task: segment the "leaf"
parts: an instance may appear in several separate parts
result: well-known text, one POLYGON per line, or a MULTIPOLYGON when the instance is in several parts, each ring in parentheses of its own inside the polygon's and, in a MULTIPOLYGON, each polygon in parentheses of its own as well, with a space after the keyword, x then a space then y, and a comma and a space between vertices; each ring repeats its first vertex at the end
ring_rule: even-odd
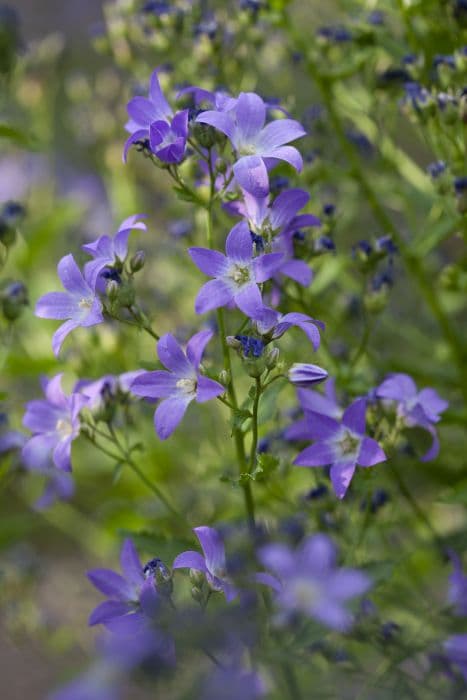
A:
POLYGON ((246 420, 252 417, 250 410, 240 408, 233 411, 232 420, 232 430, 240 430, 246 420))
POLYGON ((279 458, 269 453, 259 453, 257 456, 257 462, 256 467, 252 474, 257 482, 265 482, 278 467, 280 462, 279 458))
POLYGON ((174 187, 173 190, 179 200, 186 202, 193 203, 206 209, 206 202, 193 191, 186 187, 180 186, 178 187, 174 187))

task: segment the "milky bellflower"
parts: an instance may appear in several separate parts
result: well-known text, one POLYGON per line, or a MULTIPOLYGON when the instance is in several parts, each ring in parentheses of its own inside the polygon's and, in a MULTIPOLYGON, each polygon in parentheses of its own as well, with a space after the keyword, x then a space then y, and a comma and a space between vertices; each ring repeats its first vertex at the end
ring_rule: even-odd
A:
POLYGON ((397 414, 408 427, 418 426, 427 430, 432 436, 433 440, 430 449, 421 457, 421 461, 428 461, 435 458, 439 452, 439 442, 434 424, 440 421, 440 414, 448 408, 448 402, 441 398, 433 388, 425 388, 418 392, 414 381, 408 374, 396 373, 388 376, 376 390, 376 396, 381 399, 395 401, 397 406, 397 414))
POLYGON ((233 168, 237 183, 245 190, 258 197, 265 197, 269 191, 268 167, 275 165, 278 160, 286 161, 298 171, 302 169, 303 162, 300 154, 296 148, 284 145, 305 135, 305 130, 297 121, 290 119, 282 119, 271 122, 265 126, 266 114, 266 104, 256 93, 242 93, 239 96, 235 107, 228 111, 218 111, 210 110, 203 112, 196 118, 197 122, 209 124, 226 135, 234 148, 237 158, 233 168))
POLYGON ((173 112, 162 92, 159 82, 157 69, 151 74, 148 98, 138 96, 128 102, 127 109, 130 119, 125 126, 126 130, 131 134, 125 144, 123 158, 125 162, 129 150, 132 145, 140 142, 147 143, 152 153, 162 161, 168 163, 179 163, 184 157, 188 132, 188 110, 182 110, 173 116, 173 112))
POLYGON ((229 581, 227 576, 225 550, 223 542, 219 534, 215 529, 205 526, 201 526, 193 529, 201 545, 204 556, 195 551, 187 551, 182 553, 175 558, 172 567, 173 569, 184 568, 190 568, 204 573, 207 581, 211 589, 215 591, 222 591, 225 595, 227 601, 229 602, 235 598, 237 594, 236 590, 229 581))
POLYGON ((89 620, 89 625, 103 624, 105 625, 123 616, 141 614, 144 610, 141 602, 152 603, 157 607, 158 603, 158 596, 152 575, 146 578, 139 557, 131 539, 126 539, 121 547, 120 562, 123 576, 111 570, 105 569, 93 569, 86 573, 93 586, 109 598, 97 606, 91 614, 89 620))
POLYGON ((141 373, 131 385, 131 392, 136 395, 152 399, 163 399, 155 411, 154 418, 156 431, 161 440, 165 440, 171 435, 182 419, 189 404, 194 400, 199 403, 203 403, 224 393, 225 389, 221 384, 201 374, 199 369, 204 349, 214 334, 210 330, 197 332, 187 343, 186 354, 182 349, 176 339, 170 333, 162 336, 157 345, 159 359, 168 371, 162 370, 141 373))
POLYGON ((64 394, 61 385, 62 374, 58 374, 49 381, 45 380, 43 384, 45 399, 31 401, 27 403, 23 423, 33 434, 22 449, 22 458, 26 466, 32 469, 38 469, 49 467, 51 458, 56 468, 71 472, 71 443, 78 437, 80 429, 79 413, 86 404, 87 399, 79 393, 73 393, 68 396, 64 394))
POLYGON ((283 261, 276 274, 282 274, 293 279, 303 286, 309 286, 312 278, 312 271, 305 262, 294 258, 293 242, 295 233, 300 229, 321 224, 319 218, 311 214, 297 214, 306 205, 310 198, 309 194, 303 190, 295 188, 280 193, 271 204, 268 197, 258 198, 246 191, 243 192, 243 201, 235 201, 225 205, 225 209, 243 216, 248 220, 251 229, 257 237, 265 238, 266 245, 271 245, 274 252, 282 252, 284 256, 283 261))
POLYGON ((97 277, 104 268, 117 266, 120 272, 128 254, 128 239, 131 231, 137 229, 146 230, 146 226, 141 219, 146 215, 139 214, 126 218, 120 225, 119 229, 113 237, 106 235, 101 236, 91 243, 83 245, 82 249, 93 257, 93 261, 87 263, 85 269, 89 278, 97 279, 97 277))
POLYGON ((301 613, 313 618, 332 629, 346 631, 351 627, 353 619, 345 604, 353 598, 364 594, 371 586, 371 581, 364 573, 355 569, 337 567, 336 550, 333 543, 326 535, 317 534, 307 538, 297 549, 293 550, 284 544, 270 544, 259 550, 259 559, 266 569, 272 572, 273 576, 266 574, 256 574, 256 580, 270 586, 276 593, 275 601, 282 612, 284 621, 294 614, 301 613))
POLYGON ((50 292, 41 297, 36 303, 35 314, 41 318, 66 320, 53 335, 52 344, 54 354, 58 356, 62 344, 67 335, 73 330, 79 327, 89 327, 103 322, 102 305, 95 290, 95 276, 85 271, 83 276, 72 255, 70 254, 63 257, 58 264, 58 275, 66 291, 62 292, 50 292))
POLYGON ((306 418, 308 425, 308 436, 317 442, 306 448, 295 458, 294 464, 299 466, 314 467, 331 465, 330 475, 334 490, 338 498, 343 499, 354 474, 356 466, 369 467, 386 460, 385 454, 377 442, 371 438, 365 436, 366 399, 357 399, 345 410, 341 422, 322 414, 309 412, 306 418))
POLYGON ((251 318, 260 318, 264 308, 258 284, 266 281, 272 276, 279 266, 283 255, 276 253, 272 253, 253 257, 253 243, 248 224, 242 220, 231 230, 226 239, 226 256, 218 251, 195 247, 189 249, 189 253, 194 262, 203 273, 215 278, 204 285, 200 290, 195 301, 195 310, 199 315, 213 309, 234 303, 242 312, 251 318))

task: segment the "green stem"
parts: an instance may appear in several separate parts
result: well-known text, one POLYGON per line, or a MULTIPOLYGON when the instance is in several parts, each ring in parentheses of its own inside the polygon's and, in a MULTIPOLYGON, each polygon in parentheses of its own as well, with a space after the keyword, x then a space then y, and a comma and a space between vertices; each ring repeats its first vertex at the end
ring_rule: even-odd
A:
POLYGON ((250 451, 249 473, 253 472, 255 467, 258 442, 258 411, 262 388, 260 376, 255 381, 255 395, 252 413, 252 441, 250 451))

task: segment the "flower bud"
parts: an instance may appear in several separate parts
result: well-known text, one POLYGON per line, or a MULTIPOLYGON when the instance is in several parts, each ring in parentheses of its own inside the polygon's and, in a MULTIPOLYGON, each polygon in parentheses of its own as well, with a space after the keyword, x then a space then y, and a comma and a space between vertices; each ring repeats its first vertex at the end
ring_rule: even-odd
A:
POLYGON ((109 300, 112 303, 116 302, 116 301, 118 297, 119 288, 119 284, 114 280, 110 280, 107 285, 106 288, 106 293, 109 300))
POLYGON ((28 296, 26 286, 20 281, 10 281, 5 284, 0 291, 0 298, 3 315, 9 321, 14 321, 20 316, 25 306, 28 305, 28 296))
POLYGON ((294 363, 288 372, 289 381, 296 386, 301 387, 307 387, 321 382, 327 379, 328 375, 327 371, 317 365, 304 363, 294 363))
POLYGON ((218 378, 219 382, 225 386, 229 385, 231 381, 231 375, 229 371, 224 369, 219 373, 218 378))
POLYGON ((194 122, 192 125, 192 131, 194 139, 198 142, 201 147, 206 148, 210 148, 214 146, 216 139, 217 134, 215 129, 210 125, 199 122, 194 122))
POLYGON ((135 254, 130 260, 129 264, 131 272, 135 273, 139 271, 144 267, 145 261, 145 252, 139 249, 135 254))
POLYGON ((242 343, 238 340, 236 336, 227 336, 226 339, 227 345, 232 348, 236 350, 238 350, 242 347, 242 343))
POLYGON ((194 587, 198 588, 202 588, 204 584, 205 580, 204 576, 202 572, 196 569, 190 569, 189 574, 189 576, 190 580, 194 587))
POLYGON ((279 348, 272 346, 267 348, 265 355, 265 363, 267 369, 271 370, 275 368, 280 354, 279 348))

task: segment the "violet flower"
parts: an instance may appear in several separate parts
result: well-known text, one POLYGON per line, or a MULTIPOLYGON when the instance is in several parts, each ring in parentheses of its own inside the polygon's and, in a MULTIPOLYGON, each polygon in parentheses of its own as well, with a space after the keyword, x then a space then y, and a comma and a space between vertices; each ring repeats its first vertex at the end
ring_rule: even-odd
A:
POLYGON ((467 575, 463 573, 461 560, 457 554, 451 551, 449 554, 453 565, 453 571, 449 578, 448 603, 454 607, 454 611, 456 615, 466 617, 467 615, 467 575))
POLYGON ((300 189, 290 189, 280 193, 271 204, 268 196, 259 199, 246 191, 243 192, 243 201, 234 201, 223 206, 226 210, 240 215, 247 218, 250 228, 254 234, 264 240, 264 245, 271 246, 271 251, 283 253, 283 261, 276 274, 281 274, 293 279, 303 286, 309 286, 312 278, 312 272, 308 265, 302 260, 295 259, 293 242, 295 233, 302 228, 320 225, 320 219, 312 214, 297 214, 306 205, 310 198, 308 193, 300 189))
POLYGON ((331 465, 330 475, 334 490, 338 498, 343 499, 354 474, 356 466, 369 467, 386 460, 386 455, 376 441, 369 437, 365 436, 366 399, 357 399, 346 409, 340 422, 330 417, 317 413, 309 412, 306 418, 308 425, 308 436, 316 442, 302 451, 294 461, 294 465, 310 467, 331 465))
POLYGON ((41 297, 36 303, 35 314, 41 318, 66 320, 55 333, 52 340, 52 347, 55 355, 58 356, 62 344, 67 335, 73 330, 79 327, 89 327, 103 322, 102 305, 95 291, 95 276, 85 271, 84 277, 71 254, 63 257, 58 264, 58 274, 66 292, 50 292, 41 297))
POLYGON ((464 679, 467 683, 467 634, 458 634, 450 637, 445 641, 443 645, 446 656, 450 663, 454 664, 458 668, 464 679))
POLYGON ((146 215, 139 214, 126 218, 120 225, 119 229, 113 237, 106 235, 101 236, 91 243, 83 245, 81 248, 95 259, 85 265, 86 273, 89 278, 96 279, 100 272, 106 267, 118 266, 121 268, 127 257, 128 253, 128 239, 131 231, 137 229, 146 230, 146 226, 144 222, 139 220, 146 215))
POLYGON ((367 592, 371 586, 371 581, 362 571, 349 568, 338 568, 336 561, 336 550, 333 543, 326 535, 317 534, 307 538, 297 549, 293 550, 284 544, 270 544, 259 550, 259 560, 273 575, 265 573, 256 575, 256 581, 270 586, 276 592, 276 603, 282 612, 283 622, 296 613, 302 613, 317 620, 329 628, 345 632, 352 626, 353 618, 346 606, 348 601, 367 592))
POLYGON ((237 160, 233 167, 236 180, 243 189, 258 197, 265 197, 269 190, 268 168, 274 165, 279 160, 286 161, 298 171, 302 169, 303 162, 300 154, 296 148, 284 145, 305 135, 305 130, 297 121, 290 119, 280 119, 265 125, 266 115, 266 104, 256 93, 241 93, 235 107, 228 111, 207 110, 199 115, 195 121, 209 124, 225 134, 229 139, 237 155, 237 160))
POLYGON ((215 278, 204 285, 200 290, 195 301, 195 310, 199 314, 234 303, 242 312, 251 318, 260 318, 264 308, 258 284, 267 281, 277 269, 282 259, 282 254, 272 253, 253 258, 253 243, 247 222, 241 221, 231 230, 226 239, 226 256, 218 251, 195 247, 188 250, 190 256, 201 271, 206 274, 215 278))
POLYGON ((335 378, 327 378, 324 388, 324 393, 309 389, 299 388, 297 392, 300 405, 306 417, 292 423, 285 431, 284 436, 286 440, 305 440, 312 439, 309 430, 310 418, 309 413, 315 413, 325 415, 337 420, 341 418, 343 411, 338 403, 335 388, 335 378))
POLYGON ((162 92, 159 82, 157 69, 151 74, 148 98, 138 96, 128 102, 127 109, 130 119, 125 126, 126 130, 131 134, 125 143, 123 157, 125 162, 131 145, 141 142, 147 142, 152 152, 162 161, 168 163, 179 163, 184 156, 188 134, 188 110, 184 110, 174 115, 162 92))
POLYGON ((123 543, 120 556, 120 562, 123 576, 111 570, 105 569, 94 569, 86 573, 93 586, 109 598, 94 609, 89 618, 89 625, 103 624, 108 626, 113 622, 128 615, 137 616, 129 624, 138 624, 141 617, 146 612, 152 613, 159 606, 159 598, 152 575, 146 578, 137 552, 131 539, 126 539, 123 543))
POLYGON ((31 466, 28 467, 29 471, 45 477, 45 484, 44 489, 41 495, 34 504, 34 508, 39 511, 45 510, 52 506, 57 501, 67 501, 71 499, 75 491, 75 485, 72 475, 68 472, 51 465, 47 466, 31 466))
POLYGON ((175 558, 172 569, 185 568, 190 568, 204 573, 207 581, 211 589, 215 591, 222 591, 229 602, 236 597, 237 592, 227 578, 225 548, 219 533, 215 529, 205 526, 201 526, 193 529, 201 545, 203 551, 203 555, 195 551, 187 551, 182 553, 175 558))
POLYGON ((214 334, 210 330, 197 332, 187 343, 186 354, 182 349, 176 339, 170 334, 163 335, 158 342, 157 349, 160 361, 168 369, 141 373, 131 385, 131 392, 136 395, 152 399, 163 399, 156 409, 154 416, 156 431, 161 440, 167 439, 174 431, 182 419, 189 404, 194 400, 198 403, 203 403, 224 393, 225 389, 221 384, 201 374, 199 369, 204 349, 214 334))
POLYGON ((433 440, 430 449, 421 457, 421 461, 428 461, 433 459, 439 454, 439 442, 436 430, 434 426, 440 419, 440 413, 446 410, 449 404, 432 388, 425 388, 418 392, 414 381, 408 374, 396 373, 388 376, 376 390, 376 396, 381 399, 395 401, 397 405, 397 414, 403 421, 407 427, 419 426, 427 430, 432 436, 433 440))
POLYGON ((312 318, 305 314, 297 312, 291 312, 286 314, 282 314, 270 308, 264 307, 261 317, 255 321, 258 332, 263 336, 267 336, 271 341, 281 337, 292 327, 298 327, 303 331, 310 341, 315 351, 320 347, 320 334, 318 329, 324 330, 325 324, 321 321, 312 318))
POLYGON ((69 396, 64 394, 61 385, 62 374, 58 374, 49 381, 45 380, 43 384, 45 399, 31 401, 27 403, 23 422, 24 426, 31 430, 33 435, 26 443, 22 450, 22 460, 28 468, 40 470, 50 466, 50 458, 57 468, 67 471, 71 471, 71 443, 78 437, 80 429, 79 413, 86 404, 87 399, 79 393, 73 393, 69 396))

